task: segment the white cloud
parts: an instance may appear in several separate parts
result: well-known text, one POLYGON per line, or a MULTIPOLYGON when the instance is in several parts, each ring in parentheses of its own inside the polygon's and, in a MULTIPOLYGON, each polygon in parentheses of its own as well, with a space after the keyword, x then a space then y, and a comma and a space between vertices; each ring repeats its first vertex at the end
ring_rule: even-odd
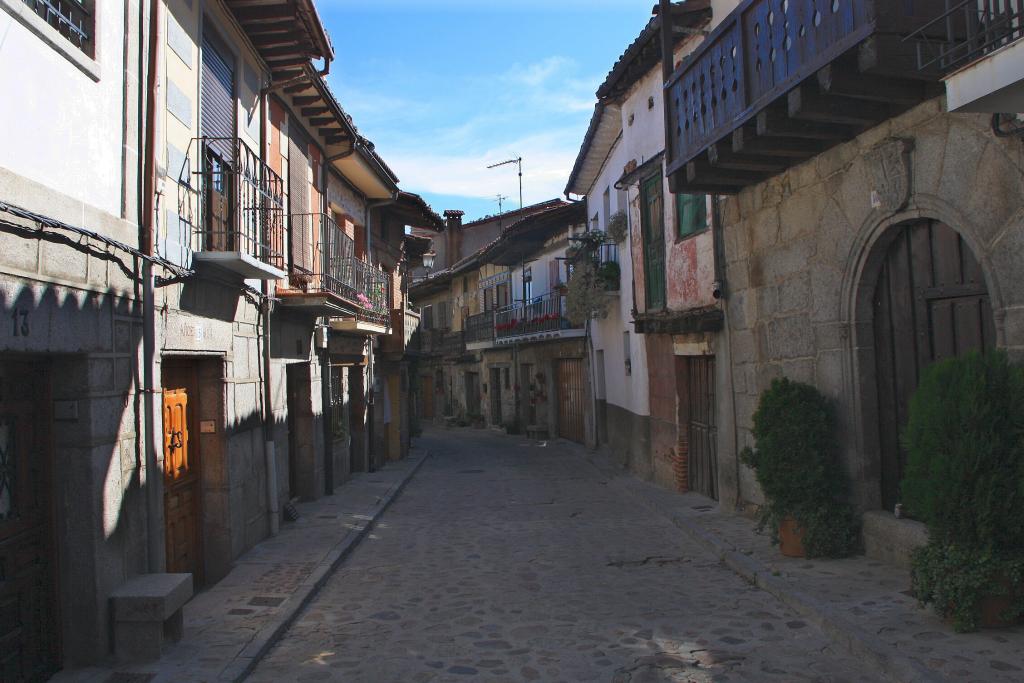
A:
POLYGON ((518 179, 515 164, 487 170, 491 164, 521 155, 523 159, 523 184, 524 202, 528 204, 562 195, 568 175, 576 156, 582 131, 574 128, 545 131, 540 134, 528 136, 483 151, 458 154, 446 153, 436 154, 425 151, 401 151, 387 156, 388 162, 400 177, 404 188, 412 191, 480 198, 492 198, 498 193, 518 199, 518 179))

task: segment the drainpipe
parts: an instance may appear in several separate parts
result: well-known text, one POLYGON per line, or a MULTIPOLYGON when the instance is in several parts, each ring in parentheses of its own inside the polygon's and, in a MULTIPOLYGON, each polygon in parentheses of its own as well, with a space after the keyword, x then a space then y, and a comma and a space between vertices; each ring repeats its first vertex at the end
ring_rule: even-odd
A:
MULTIPOLYGON (((261 307, 263 346, 262 352, 263 376, 263 397, 264 401, 263 426, 265 466, 267 472, 266 481, 267 511, 270 535, 275 536, 279 533, 280 521, 280 511, 276 457, 276 444, 274 434, 274 417, 272 393, 271 348, 270 317, 272 310, 269 281, 264 280, 260 283, 263 296, 261 307)), ((266 125, 267 117, 267 96, 261 90, 260 99, 260 156, 262 161, 266 163, 267 135, 266 125)))
MULTIPOLYGON (((366 388, 367 396, 366 404, 367 410, 367 442, 366 446, 367 460, 367 471, 373 471, 374 430, 375 366, 373 338, 368 343, 366 388)), ((364 210, 364 223, 366 227, 366 252, 370 265, 373 266, 372 247, 372 228, 371 213, 373 209, 397 203, 398 195, 397 190, 390 199, 386 199, 366 202, 364 210)))
MULTIPOLYGON (((147 259, 142 263, 143 295, 143 381, 145 418, 144 422, 147 523, 147 565, 150 573, 164 572, 166 567, 164 533, 161 522, 162 514, 162 476, 158 460, 159 437, 157 424, 162 422, 156 404, 156 315, 154 278, 151 261, 147 259)), ((140 220, 141 246, 143 254, 151 257, 154 252, 154 227, 156 195, 156 147, 155 143, 159 49, 161 43, 160 0, 151 0, 148 33, 149 37, 146 81, 144 157, 143 192, 140 220)))

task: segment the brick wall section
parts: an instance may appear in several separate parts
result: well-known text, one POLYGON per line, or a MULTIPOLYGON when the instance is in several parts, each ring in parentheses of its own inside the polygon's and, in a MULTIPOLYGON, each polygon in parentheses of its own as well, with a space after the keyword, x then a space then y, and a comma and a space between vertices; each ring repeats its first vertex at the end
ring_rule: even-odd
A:
POLYGON ((675 486, 674 462, 677 448, 677 407, 675 373, 666 369, 675 367, 671 335, 652 334, 644 336, 647 351, 651 422, 651 452, 653 481, 668 488, 675 486))

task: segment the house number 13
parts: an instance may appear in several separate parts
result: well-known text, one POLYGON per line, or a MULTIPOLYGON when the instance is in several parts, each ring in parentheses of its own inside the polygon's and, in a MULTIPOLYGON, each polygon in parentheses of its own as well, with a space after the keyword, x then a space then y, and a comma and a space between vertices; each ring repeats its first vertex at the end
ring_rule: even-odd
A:
POLYGON ((16 308, 12 313, 11 318, 13 322, 13 335, 16 337, 21 336, 26 337, 30 335, 29 316, 29 309, 16 308))

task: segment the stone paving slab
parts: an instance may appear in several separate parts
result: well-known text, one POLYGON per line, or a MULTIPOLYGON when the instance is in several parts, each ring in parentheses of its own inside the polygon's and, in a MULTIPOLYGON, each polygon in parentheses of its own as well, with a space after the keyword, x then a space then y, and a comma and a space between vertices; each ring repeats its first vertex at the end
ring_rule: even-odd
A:
POLYGON ((432 456, 358 550, 350 556, 251 673, 251 683, 330 681, 378 683, 506 682, 717 683, 873 683, 881 677, 845 652, 793 609, 723 567, 717 556, 678 530, 667 517, 653 513, 585 460, 585 451, 553 440, 544 449, 524 439, 468 429, 429 429, 422 437, 432 456))
POLYGON ((931 610, 919 607, 910 590, 909 571, 862 556, 840 560, 813 560, 786 558, 772 545, 768 534, 757 534, 753 520, 720 510, 717 503, 697 493, 677 494, 626 475, 602 453, 587 455, 591 462, 610 477, 612 485, 630 492, 652 510, 670 519, 679 529, 713 553, 740 576, 767 591, 817 625, 849 653, 865 661, 894 681, 939 681, 1013 683, 1024 681, 1024 627, 958 634, 931 610))
POLYGON ((427 458, 427 452, 414 448, 405 460, 389 464, 375 473, 359 473, 329 496, 296 505, 301 515, 297 521, 282 524, 279 534, 258 544, 237 560, 229 574, 213 586, 197 594, 184 608, 185 636, 159 661, 148 665, 99 667, 59 673, 53 682, 109 683, 113 681, 209 683, 241 680, 286 629, 352 549, 371 533, 374 525, 427 458))

